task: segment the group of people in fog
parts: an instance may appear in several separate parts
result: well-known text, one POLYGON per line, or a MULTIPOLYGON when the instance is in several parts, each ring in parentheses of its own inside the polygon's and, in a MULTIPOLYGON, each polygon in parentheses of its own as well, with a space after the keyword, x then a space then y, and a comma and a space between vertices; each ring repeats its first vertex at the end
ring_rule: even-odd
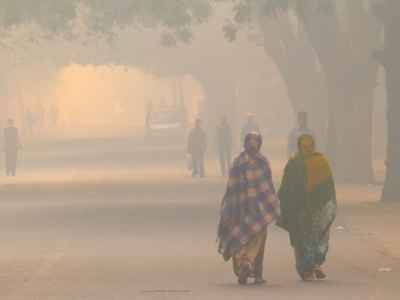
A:
MULTIPOLYGON (((1 136, 1 149, 5 156, 6 176, 16 176, 16 168, 17 164, 18 150, 22 149, 22 145, 21 136, 19 130, 14 125, 14 119, 10 118, 7 122, 7 127, 3 129, 1 136)), ((28 134, 32 136, 34 126, 37 126, 40 131, 44 128, 45 110, 43 106, 39 103, 38 103, 33 113, 29 108, 25 116, 25 120, 28 130, 28 134)), ((59 111, 54 103, 49 109, 48 116, 50 119, 52 126, 56 126, 58 122, 59 111)))
POLYGON ((303 281, 312 281, 316 279, 323 279, 326 275, 321 266, 325 261, 329 247, 330 227, 335 218, 337 211, 336 193, 331 169, 325 157, 317 151, 315 133, 307 127, 307 115, 304 111, 298 114, 299 126, 290 132, 288 142, 288 152, 289 160, 285 168, 281 186, 277 193, 274 187, 269 160, 261 153, 262 139, 260 132, 252 131, 245 134, 244 141, 244 151, 231 163, 227 189, 220 208, 220 220, 218 230, 219 245, 218 250, 226 262, 232 258, 234 271, 240 284, 246 284, 249 278, 255 278, 254 283, 267 283, 263 276, 263 263, 268 225, 275 221, 276 225, 287 231, 290 237, 290 243, 294 250, 297 272, 303 281))
MULTIPOLYGON (((200 174, 200 177, 205 177, 204 166, 204 152, 207 148, 207 139, 206 132, 201 127, 201 119, 196 119, 194 128, 190 131, 188 141, 187 153, 192 155, 193 161, 193 178, 200 174)), ((215 135, 215 139, 218 150, 220 161, 221 173, 222 177, 229 173, 231 162, 231 156, 233 144, 232 129, 228 124, 228 120, 227 116, 221 116, 220 123, 216 128, 215 135)), ((308 134, 313 138, 315 145, 315 149, 318 150, 317 138, 315 131, 311 129, 307 126, 308 120, 308 114, 303 111, 299 113, 297 118, 298 126, 292 129, 289 134, 287 146, 287 154, 288 160, 293 154, 298 152, 297 141, 300 136, 304 134, 308 134)), ((250 132, 256 132, 260 133, 260 127, 254 120, 253 114, 249 113, 245 116, 247 121, 242 127, 240 138, 241 145, 243 146, 246 135, 250 132)))
MULTIPOLYGON (((249 278, 255 278, 254 283, 267 283, 263 276, 263 264, 268 225, 274 222, 289 233, 290 243, 294 250, 297 271, 302 280, 309 281, 325 278, 325 273, 322 269, 329 248, 330 228, 338 210, 334 183, 330 166, 324 155, 318 152, 316 134, 307 125, 308 120, 307 113, 301 111, 298 115, 298 126, 290 131, 287 149, 288 160, 279 191, 275 191, 269 160, 261 153, 262 139, 259 127, 251 114, 247 114, 247 123, 243 126, 241 135, 244 151, 230 163, 233 143, 232 132, 227 116, 222 116, 215 132, 215 136, 219 154, 222 176, 229 175, 227 188, 221 204, 218 231, 219 244, 218 251, 226 262, 232 258, 234 271, 240 284, 246 284, 249 278)), ((193 176, 205 177, 204 162, 204 153, 207 149, 207 136, 200 119, 195 119, 195 126, 189 133, 187 151, 193 158, 193 176)), ((18 152, 22 145, 19 131, 14 125, 14 119, 9 119, 1 137, 1 149, 5 153, 6 175, 15 176, 18 152)), ((54 103, 49 112, 52 124, 56 126, 59 113, 54 103)), ((44 116, 44 108, 39 104, 35 110, 36 121, 44 116)), ((33 118, 29 110, 26 118, 33 118)), ((39 120, 39 128, 44 124, 39 120)))
MULTIPOLYGON (((29 109, 28 109, 26 114, 25 119, 27 126, 29 135, 33 135, 34 126, 36 126, 40 132, 44 128, 45 118, 45 110, 42 104, 38 103, 34 110, 34 112, 29 109)), ((60 114, 59 110, 55 104, 56 103, 53 103, 48 112, 48 117, 50 120, 52 126, 57 126, 58 124, 58 119, 60 114)))
MULTIPOLYGON (((298 117, 298 126, 290 131, 287 146, 287 155, 289 160, 285 168, 281 186, 277 193, 274 187, 270 164, 267 158, 261 153, 262 139, 259 127, 252 114, 247 114, 247 121, 242 128, 240 140, 245 149, 231 164, 231 156, 233 143, 232 132, 226 116, 222 116, 216 129, 215 136, 219 155, 222 177, 229 173, 228 186, 219 211, 221 215, 218 232, 219 244, 218 250, 226 262, 232 258, 234 271, 240 284, 246 284, 249 278, 255 278, 254 283, 267 283, 262 275, 264 254, 268 225, 275 221, 276 225, 289 232, 290 243, 294 250, 297 271, 302 280, 309 281, 326 278, 321 266, 325 261, 329 247, 330 227, 335 218, 337 211, 336 193, 331 170, 327 160, 318 150, 317 140, 315 132, 307 126, 308 116, 306 112, 299 112, 298 117)), ((201 119, 196 119, 195 126, 189 133, 187 151, 193 158, 193 176, 205 177, 204 164, 204 152, 207 148, 207 134, 201 127, 201 119)))
MULTIPOLYGON (((205 177, 204 166, 204 152, 207 148, 207 139, 206 132, 201 127, 201 119, 195 119, 195 127, 190 131, 188 140, 187 153, 192 155, 193 161, 193 178, 200 174, 200 177, 205 177)), ((221 173, 222 177, 229 173, 231 162, 232 147, 233 145, 232 128, 228 124, 228 120, 227 116, 221 116, 220 123, 216 128, 215 135, 215 139, 220 159, 221 173)), ((241 141, 247 133, 253 131, 260 132, 259 125, 254 121, 254 117, 250 112, 247 116, 247 121, 242 128, 241 141)))

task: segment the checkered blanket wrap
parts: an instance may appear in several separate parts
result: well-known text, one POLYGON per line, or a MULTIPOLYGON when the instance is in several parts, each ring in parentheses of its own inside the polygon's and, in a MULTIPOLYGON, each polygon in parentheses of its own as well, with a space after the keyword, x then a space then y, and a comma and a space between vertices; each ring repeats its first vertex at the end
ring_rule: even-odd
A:
POLYGON ((241 250, 260 231, 280 215, 280 208, 279 203, 272 180, 270 165, 265 156, 260 153, 257 146, 261 141, 261 136, 255 132, 251 132, 246 136, 245 143, 246 150, 235 159, 231 167, 227 190, 221 205, 221 216, 218 234, 220 238, 226 242, 227 247, 231 249, 234 254, 241 250))

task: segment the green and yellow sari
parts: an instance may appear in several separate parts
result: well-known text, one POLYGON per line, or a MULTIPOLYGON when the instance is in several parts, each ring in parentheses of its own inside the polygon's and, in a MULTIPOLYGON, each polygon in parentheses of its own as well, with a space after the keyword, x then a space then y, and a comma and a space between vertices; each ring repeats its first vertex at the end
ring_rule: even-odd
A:
POLYGON ((302 278, 306 278, 312 274, 315 264, 321 265, 325 260, 326 254, 329 248, 329 230, 337 212, 336 194, 331 169, 327 160, 322 154, 316 151, 314 141, 310 135, 306 134, 299 137, 298 142, 298 146, 299 152, 289 160, 285 169, 281 186, 278 192, 278 196, 281 205, 282 219, 280 226, 284 229, 289 232, 291 244, 294 247, 296 259, 296 266, 298 273, 302 278))

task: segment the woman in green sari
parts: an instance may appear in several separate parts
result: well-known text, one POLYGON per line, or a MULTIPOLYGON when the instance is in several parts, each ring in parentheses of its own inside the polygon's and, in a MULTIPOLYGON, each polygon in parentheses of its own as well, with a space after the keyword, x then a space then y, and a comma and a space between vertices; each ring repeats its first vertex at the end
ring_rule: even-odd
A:
POLYGON ((279 219, 277 225, 289 232, 291 244, 294 248, 296 260, 296 269, 301 278, 308 281, 316 278, 321 279, 325 277, 321 265, 325 262, 326 254, 329 248, 329 230, 337 212, 336 194, 331 169, 325 157, 320 153, 315 150, 315 146, 313 138, 310 135, 306 134, 299 137, 298 142, 298 146, 299 152, 289 160, 285 169, 281 186, 278 192, 278 196, 281 206, 281 219, 279 219))

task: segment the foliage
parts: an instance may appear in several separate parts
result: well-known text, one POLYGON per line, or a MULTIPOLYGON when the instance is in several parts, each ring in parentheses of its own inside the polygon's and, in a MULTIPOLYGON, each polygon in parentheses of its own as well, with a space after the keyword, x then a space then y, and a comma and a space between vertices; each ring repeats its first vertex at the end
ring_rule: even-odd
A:
MULTIPOLYGON (((322 13, 329 16, 335 7, 335 0, 232 0, 235 4, 232 9, 235 14, 235 24, 228 20, 223 29, 226 39, 230 42, 235 41, 238 31, 253 23, 253 13, 256 11, 267 17, 276 18, 276 16, 282 13, 285 13, 291 10, 297 15, 299 19, 305 21, 312 18, 314 13, 322 13)), ((229 0, 216 0, 217 2, 226 1, 231 1, 229 0)))
POLYGON ((4 46, 7 38, 16 43, 36 42, 40 39, 53 40, 59 39, 70 40, 80 40, 84 42, 101 39, 107 40, 109 43, 113 43, 117 37, 116 32, 127 27, 139 28, 150 27, 160 27, 165 29, 161 37, 161 41, 164 46, 172 46, 180 42, 189 43, 193 40, 192 26, 206 22, 213 14, 210 2, 198 0, 62 0, 0 0, 0 37, 4 46))
POLYGON ((81 0, 81 4, 87 11, 87 16, 84 20, 90 34, 96 34, 102 37, 107 37, 111 42, 115 37, 115 29, 121 30, 130 27, 136 28, 147 27, 155 28, 160 27, 165 29, 161 37, 161 41, 164 46, 174 46, 180 41, 186 43, 190 43, 194 37, 191 28, 193 25, 200 24, 207 21, 212 14, 212 6, 207 2, 195 0, 115 0, 111 1, 107 0, 81 0))

